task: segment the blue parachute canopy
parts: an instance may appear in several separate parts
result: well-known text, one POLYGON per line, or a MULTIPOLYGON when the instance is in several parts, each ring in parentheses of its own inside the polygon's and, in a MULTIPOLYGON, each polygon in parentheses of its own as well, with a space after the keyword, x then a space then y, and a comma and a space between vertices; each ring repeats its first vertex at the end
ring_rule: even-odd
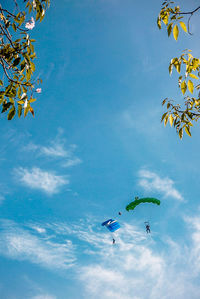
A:
POLYGON ((109 231, 113 232, 120 228, 120 224, 115 220, 111 219, 109 219, 101 224, 103 225, 101 226, 105 226, 107 227, 109 231))

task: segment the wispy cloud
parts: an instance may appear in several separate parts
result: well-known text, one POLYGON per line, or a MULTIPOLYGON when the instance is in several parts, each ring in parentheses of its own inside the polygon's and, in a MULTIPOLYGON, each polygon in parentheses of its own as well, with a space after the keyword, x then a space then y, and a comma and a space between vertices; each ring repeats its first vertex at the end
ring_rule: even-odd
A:
POLYGON ((61 166, 64 167, 71 167, 79 164, 83 161, 75 155, 75 151, 77 147, 74 143, 68 146, 66 146, 66 139, 62 137, 63 132, 61 129, 55 139, 51 140, 48 146, 33 144, 35 143, 30 143, 25 147, 24 148, 25 151, 32 151, 37 152, 37 154, 41 155, 55 159, 61 159, 61 166))
MULTIPOLYGON (((0 233, 0 254, 16 260, 27 260, 53 270, 58 269, 67 270, 70 266, 74 277, 79 284, 82 298, 129 299, 158 299, 163 298, 168 299, 172 298, 181 299, 186 298, 199 299, 200 289, 199 283, 200 273, 199 261, 200 251, 200 217, 194 217, 192 218, 184 218, 188 228, 187 236, 187 240, 183 239, 178 241, 166 236, 163 239, 155 237, 154 233, 150 235, 146 234, 145 230, 141 230, 138 226, 121 221, 121 229, 116 232, 116 244, 112 246, 112 238, 109 232, 105 228, 101 227, 97 221, 91 218, 77 223, 49 223, 41 225, 37 223, 31 224, 32 228, 41 228, 43 232, 30 230, 30 225, 24 226, 20 226, 12 222, 3 222, 2 229, 0 233), (73 243, 69 240, 73 238, 73 243)), ((52 299, 55 297, 47 292, 38 291, 33 299, 39 299, 44 297, 46 299, 52 299)))
MULTIPOLYGON (((200 288, 198 282, 198 278, 195 283, 195 278, 199 277, 199 272, 193 273, 192 268, 196 262, 195 260, 190 258, 191 245, 189 244, 184 246, 173 240, 165 242, 162 250, 160 250, 161 240, 154 242, 154 235, 151 239, 137 227, 130 224, 125 224, 122 229, 118 231, 116 247, 111 245, 111 239, 109 243, 105 242, 104 236, 101 237, 102 245, 99 242, 98 234, 89 225, 89 232, 85 231, 85 238, 92 246, 95 240, 90 238, 91 233, 97 238, 96 243, 96 249, 95 260, 85 266, 79 267, 78 277, 83 283, 85 291, 85 297, 93 298, 120 299, 155 299, 164 298, 169 299, 173 297, 177 299, 190 298, 199 299, 200 288)), ((74 234, 80 236, 78 232, 74 234)))
POLYGON ((172 197, 180 201, 182 201, 184 200, 182 195, 181 194, 174 186, 174 184, 175 184, 173 180, 167 177, 163 177, 161 178, 160 176, 153 172, 148 170, 140 170, 139 173, 139 180, 138 182, 141 187, 148 191, 155 191, 160 192, 166 197, 172 197))
POLYGON ((0 254, 8 257, 12 259, 21 260, 27 260, 33 263, 39 264, 41 266, 52 269, 66 269, 72 266, 76 259, 74 253, 74 247, 71 241, 66 239, 61 243, 54 240, 49 240, 36 234, 31 233, 28 229, 18 225, 16 223, 8 221, 4 221, 1 223, 0 244, 0 254))
POLYGON ((41 295, 36 295, 36 296, 29 298, 32 299, 56 299, 56 297, 48 294, 39 294, 41 295))
POLYGON ((41 190, 45 192, 50 195, 59 192, 61 187, 65 185, 69 184, 69 179, 64 176, 61 176, 57 175, 52 172, 45 171, 40 169, 40 168, 35 167, 31 169, 28 169, 20 167, 20 168, 15 169, 15 174, 17 179, 22 183, 33 189, 36 189, 41 190))

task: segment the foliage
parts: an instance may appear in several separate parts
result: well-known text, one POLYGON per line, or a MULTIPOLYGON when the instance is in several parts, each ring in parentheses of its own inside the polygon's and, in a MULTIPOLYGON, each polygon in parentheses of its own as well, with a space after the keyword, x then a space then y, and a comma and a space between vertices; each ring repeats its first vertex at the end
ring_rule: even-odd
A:
MULTIPOLYGON (((191 50, 184 50, 180 57, 176 57, 171 60, 169 66, 169 74, 171 75, 174 68, 179 74, 178 81, 178 85, 183 95, 185 95, 184 100, 184 107, 182 108, 180 104, 174 104, 174 101, 167 98, 163 100, 162 104, 167 106, 167 111, 162 116, 161 121, 165 121, 164 122, 165 127, 169 120, 170 125, 175 127, 178 134, 182 140, 184 130, 191 137, 191 132, 190 128, 194 125, 192 123, 200 118, 200 84, 194 82, 200 78, 200 59, 196 58, 191 54, 191 50)), ((192 11, 188 12, 182 12, 179 6, 173 6, 174 2, 170 1, 163 1, 161 10, 157 19, 157 25, 161 30, 163 23, 167 30, 168 36, 169 38, 172 32, 174 38, 177 42, 179 35, 179 27, 185 32, 190 34, 190 21, 193 14, 197 12, 200 8, 198 7, 192 11), (183 19, 186 15, 187 19, 187 27, 183 20, 183 19)))
MULTIPOLYGON (((34 81, 32 78, 35 68, 34 60, 36 56, 33 43, 36 41, 30 38, 30 31, 35 25, 34 16, 37 21, 42 21, 45 15, 46 10, 50 4, 50 0, 23 0, 24 10, 19 12, 16 14, 7 10, 0 5, 0 64, 2 68, 2 78, 0 81, 0 104, 2 107, 1 113, 8 112, 7 118, 10 120, 14 117, 17 110, 19 118, 24 110, 24 118, 30 111, 34 117, 34 111, 30 104, 36 100, 33 95, 35 91, 35 84, 41 83, 41 80, 34 81), (31 21, 26 19, 31 17, 31 21)), ((18 6, 15 0, 17 8, 18 6)))

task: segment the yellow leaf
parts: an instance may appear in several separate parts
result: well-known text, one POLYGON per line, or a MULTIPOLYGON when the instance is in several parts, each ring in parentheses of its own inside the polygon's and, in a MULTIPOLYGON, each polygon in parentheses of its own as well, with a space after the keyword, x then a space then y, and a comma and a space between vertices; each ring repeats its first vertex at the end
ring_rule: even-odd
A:
POLYGON ((187 33, 187 28, 184 22, 180 21, 180 25, 185 32, 187 33))
POLYGON ((178 73, 180 73, 181 64, 178 62, 175 64, 175 67, 178 73))
POLYGON ((194 86, 192 81, 190 80, 188 80, 188 88, 191 93, 193 93, 194 86))
POLYGON ((21 100, 16 103, 20 104, 24 104, 26 102, 23 100, 21 100))
POLYGON ((35 101, 37 100, 35 99, 31 99, 30 98, 29 103, 31 103, 35 101))
POLYGON ((34 118, 34 111, 32 107, 30 107, 29 110, 32 114, 34 118))
POLYGON ((167 14, 166 13, 162 19, 165 25, 169 24, 168 23, 168 19, 169 15, 167 14))
POLYGON ((171 113, 169 117, 169 122, 172 127, 174 119, 171 113))
POLYGON ((164 125, 165 127, 168 121, 168 115, 167 114, 164 121, 164 125))
POLYGON ((184 95, 187 89, 187 86, 185 81, 184 80, 181 84, 181 90, 183 94, 184 95))
POLYGON ((29 109, 29 107, 26 107, 24 110, 24 116, 25 118, 28 113, 29 109))
POLYGON ((161 20, 159 16, 157 19, 157 24, 159 28, 160 30, 161 28, 161 20))
POLYGON ((191 133, 189 127, 185 126, 185 131, 191 138, 191 133))
POLYGON ((197 76, 191 73, 189 75, 190 77, 195 79, 199 79, 197 76))
POLYGON ((178 133, 179 133, 179 136, 181 140, 183 136, 183 129, 181 128, 178 133))
POLYGON ((173 35, 175 40, 177 41, 179 33, 179 30, 177 25, 175 25, 173 29, 173 35))

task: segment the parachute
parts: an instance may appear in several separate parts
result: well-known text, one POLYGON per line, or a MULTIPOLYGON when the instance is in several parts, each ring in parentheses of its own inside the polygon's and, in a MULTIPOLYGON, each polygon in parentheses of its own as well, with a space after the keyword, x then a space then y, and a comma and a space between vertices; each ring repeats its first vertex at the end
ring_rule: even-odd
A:
POLYGON ((102 226, 106 226, 109 231, 114 232, 120 228, 120 224, 115 220, 111 219, 109 219, 102 223, 102 226))
POLYGON ((160 200, 159 200, 155 198, 151 198, 147 197, 148 198, 143 198, 139 199, 138 197, 135 197, 135 200, 126 206, 126 210, 128 211, 130 210, 134 210, 136 206, 140 204, 141 203, 151 203, 155 204, 160 205, 160 200))

